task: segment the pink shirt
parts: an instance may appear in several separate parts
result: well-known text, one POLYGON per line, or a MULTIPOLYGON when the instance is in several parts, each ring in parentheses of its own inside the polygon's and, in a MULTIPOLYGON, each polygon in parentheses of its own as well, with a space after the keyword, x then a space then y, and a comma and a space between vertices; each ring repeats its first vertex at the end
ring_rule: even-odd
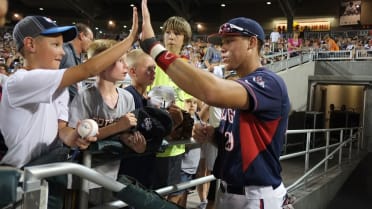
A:
POLYGON ((288 42, 290 45, 288 45, 288 51, 293 51, 293 48, 291 47, 298 47, 302 46, 302 39, 293 40, 295 39, 292 38, 290 38, 289 37, 288 42))

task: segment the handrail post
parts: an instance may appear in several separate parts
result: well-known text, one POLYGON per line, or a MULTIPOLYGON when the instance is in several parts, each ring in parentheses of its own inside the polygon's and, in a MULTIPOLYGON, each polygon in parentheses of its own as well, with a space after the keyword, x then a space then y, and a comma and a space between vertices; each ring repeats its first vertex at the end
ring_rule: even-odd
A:
POLYGON ((350 129, 350 137, 351 141, 350 139, 349 153, 349 161, 351 160, 352 154, 352 150, 353 138, 352 134, 353 136, 353 131, 351 127, 350 129))
POLYGON ((328 130, 326 133, 326 144, 325 157, 326 159, 324 169, 325 173, 328 169, 328 160, 329 148, 330 138, 330 134, 328 130))
MULTIPOLYGON (((340 148, 339 153, 339 164, 338 162, 339 167, 341 167, 342 161, 342 152, 343 152, 342 148, 340 148)), ((340 139, 339 140, 341 146, 343 142, 343 140, 344 130, 342 130, 344 129, 340 130, 340 139)))
MULTIPOLYGON (((85 179, 81 179, 81 186, 79 201, 79 208, 82 209, 88 209, 89 191, 89 181, 85 179)), ((92 154, 88 151, 84 151, 83 154, 83 165, 89 168, 91 168, 91 166, 92 154)))
POLYGON ((357 131, 356 135, 357 134, 356 138, 357 140, 357 155, 359 155, 360 154, 361 146, 360 134, 361 136, 360 131, 358 127, 357 131))
POLYGON ((360 138, 359 138, 361 145, 361 149, 364 149, 366 147, 364 137, 364 124, 362 128, 361 126, 358 131, 360 132, 360 138))
MULTIPOLYGON (((310 151, 311 134, 308 130, 306 133, 306 146, 305 150, 306 148, 305 161, 305 173, 304 171, 305 175, 309 169, 309 158, 310 153, 309 149, 310 151)), ((306 185, 307 181, 308 178, 305 179, 305 183, 306 185)))

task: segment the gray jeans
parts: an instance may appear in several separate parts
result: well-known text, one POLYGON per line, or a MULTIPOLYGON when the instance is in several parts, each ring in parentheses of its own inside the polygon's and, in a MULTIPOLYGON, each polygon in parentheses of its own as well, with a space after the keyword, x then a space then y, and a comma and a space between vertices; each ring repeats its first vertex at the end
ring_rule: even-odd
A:
MULTIPOLYGON (((67 182, 67 175, 62 175, 58 176, 55 176, 44 179, 48 182, 49 187, 48 202, 48 209, 61 209, 63 208, 64 198, 66 190, 67 182)), ((60 162, 64 162, 68 161, 67 157, 70 151, 70 148, 61 146, 57 147, 56 147, 46 154, 39 157, 33 160, 25 166, 43 165, 44 164, 60 162)))

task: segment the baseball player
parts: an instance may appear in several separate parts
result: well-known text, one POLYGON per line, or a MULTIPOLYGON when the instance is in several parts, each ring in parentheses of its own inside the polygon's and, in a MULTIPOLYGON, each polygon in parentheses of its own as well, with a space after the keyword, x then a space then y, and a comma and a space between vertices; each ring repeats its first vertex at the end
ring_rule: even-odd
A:
POLYGON ((236 208, 243 209, 281 209, 286 198, 286 191, 280 174, 281 168, 279 160, 286 129, 290 104, 286 86, 283 80, 273 72, 261 65, 260 58, 260 51, 265 39, 265 34, 261 26, 254 20, 243 17, 231 19, 220 27, 219 31, 214 37, 222 38, 222 59, 226 70, 235 70, 240 78, 235 81, 221 79, 207 72, 203 72, 184 62, 176 55, 168 51, 155 39, 147 6, 147 0, 142 0, 142 10, 143 20, 141 42, 142 49, 151 55, 172 80, 183 90, 210 105, 224 108, 219 127, 215 129, 211 126, 196 124, 194 128, 194 139, 201 141, 215 141, 218 146, 218 155, 213 171, 214 175, 222 180, 216 201, 216 209, 236 208))

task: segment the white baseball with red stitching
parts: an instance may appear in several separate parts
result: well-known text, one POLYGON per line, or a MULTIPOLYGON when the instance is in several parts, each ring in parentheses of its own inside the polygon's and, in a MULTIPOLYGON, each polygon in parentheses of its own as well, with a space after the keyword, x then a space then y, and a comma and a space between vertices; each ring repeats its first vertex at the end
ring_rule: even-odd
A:
POLYGON ((98 125, 95 120, 89 119, 84 119, 80 124, 77 131, 79 135, 83 138, 91 136, 95 136, 98 132, 98 125))

